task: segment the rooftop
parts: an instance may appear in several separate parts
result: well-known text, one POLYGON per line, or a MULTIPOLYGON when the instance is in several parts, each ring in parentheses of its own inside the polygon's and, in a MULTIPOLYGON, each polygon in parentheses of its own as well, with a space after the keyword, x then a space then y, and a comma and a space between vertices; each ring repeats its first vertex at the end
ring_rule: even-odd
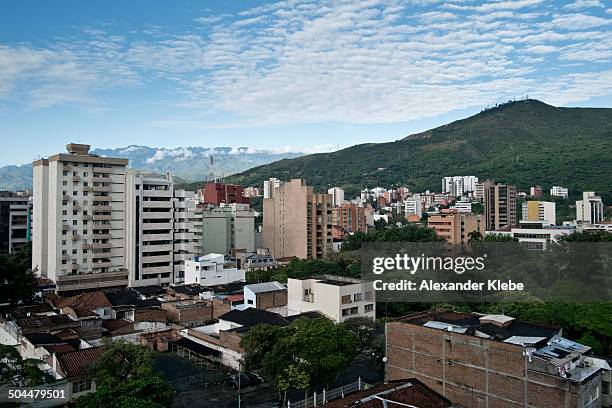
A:
POLYGON ((517 344, 520 338, 531 339, 537 343, 546 342, 559 332, 560 328, 520 321, 508 316, 500 315, 483 315, 475 313, 463 313, 448 311, 442 312, 426 312, 413 314, 397 319, 399 321, 442 330, 446 330, 486 338, 492 340, 517 344))
POLYGON ((330 408, 369 408, 400 407, 447 408, 452 406, 451 401, 431 389, 416 379, 408 379, 410 380, 393 381, 365 390, 359 391, 348 395, 343 398, 331 401, 323 405, 323 407, 330 408))
POLYGON ((246 285, 244 286, 254 293, 260 293, 276 291, 282 290, 286 290, 286 287, 277 281, 268 282, 253 284, 246 285))
POLYGON ((102 355, 104 350, 102 347, 93 347, 84 349, 62 353, 56 355, 58 362, 61 366, 66 376, 71 379, 87 377, 92 375, 93 368, 102 355))

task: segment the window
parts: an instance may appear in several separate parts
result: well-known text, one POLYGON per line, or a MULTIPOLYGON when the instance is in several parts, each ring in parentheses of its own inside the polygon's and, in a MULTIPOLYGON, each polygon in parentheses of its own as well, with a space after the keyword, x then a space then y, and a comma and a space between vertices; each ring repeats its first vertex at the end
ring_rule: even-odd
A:
POLYGON ((253 300, 249 299, 248 301, 247 299, 247 303, 251 305, 254 304, 253 300))
POLYGON ((365 313, 372 312, 374 309, 374 304, 368 304, 364 306, 364 311, 365 313))
POLYGON ((610 393, 610 383, 606 381, 602 381, 602 394, 607 395, 611 394, 610 393))
POLYGON ((372 300, 372 291, 369 291, 364 293, 364 300, 372 300))
POLYGON ((352 303, 351 299, 351 295, 343 295, 341 299, 341 304, 348 304, 352 303))
POLYGON ((357 293, 353 295, 353 300, 354 302, 358 302, 362 300, 362 295, 361 293, 357 293))
POLYGON ((359 308, 357 307, 354 307, 350 308, 350 315, 353 315, 358 314, 359 310, 359 308))
POLYGON ((74 382, 73 381, 72 388, 72 392, 75 393, 79 393, 91 390, 92 388, 92 380, 90 379, 85 379, 87 380, 82 380, 74 382))
POLYGON ((349 315, 349 310, 351 309, 342 309, 342 316, 344 317, 349 315))

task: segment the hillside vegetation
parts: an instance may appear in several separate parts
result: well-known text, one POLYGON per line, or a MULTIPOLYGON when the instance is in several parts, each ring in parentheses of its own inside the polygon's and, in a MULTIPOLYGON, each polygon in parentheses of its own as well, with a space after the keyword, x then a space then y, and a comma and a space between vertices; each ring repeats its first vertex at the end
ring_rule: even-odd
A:
POLYGON ((234 182, 249 186, 261 185, 266 178, 275 177, 282 179, 303 178, 319 189, 342 185, 351 195, 364 187, 405 185, 416 191, 428 189, 440 191, 441 177, 448 175, 477 175, 482 179, 491 178, 497 181, 515 184, 523 191, 535 183, 549 189, 553 184, 568 187, 572 196, 576 197, 584 190, 593 190, 603 195, 606 202, 612 202, 612 108, 562 108, 551 106, 536 100, 523 100, 502 105, 458 121, 390 143, 362 144, 331 153, 314 154, 292 159, 287 159, 254 168, 227 178, 226 182, 234 182))

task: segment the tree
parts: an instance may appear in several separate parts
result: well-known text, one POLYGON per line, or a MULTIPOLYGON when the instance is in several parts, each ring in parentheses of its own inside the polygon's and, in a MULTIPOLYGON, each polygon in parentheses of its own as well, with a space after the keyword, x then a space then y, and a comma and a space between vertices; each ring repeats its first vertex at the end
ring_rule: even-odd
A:
POLYGON ((257 325, 250 330, 247 335, 242 338, 241 342, 241 346, 245 352, 244 355, 244 365, 247 370, 261 369, 262 361, 265 355, 276 343, 283 334, 282 332, 283 328, 276 326, 264 325, 257 325))
POLYGON ((289 387, 297 389, 304 389, 296 386, 296 382, 304 383, 307 377, 309 386, 320 384, 331 384, 336 378, 350 363, 360 350, 359 337, 343 325, 334 323, 325 318, 317 318, 313 319, 299 318, 286 327, 276 329, 266 325, 260 329, 253 328, 244 337, 241 342, 241 346, 244 350, 250 365, 256 356, 262 356, 261 363, 254 366, 263 368, 264 375, 273 381, 279 391, 284 391, 289 387), (293 366, 291 374, 296 378, 287 380, 287 368, 293 366), (263 331, 271 332, 265 335, 263 331))
POLYGON ((292 389, 303 390, 305 393, 305 399, 307 396, 307 391, 310 385, 311 379, 308 374, 304 371, 299 369, 296 365, 292 364, 283 370, 283 374, 278 381, 278 387, 283 393, 283 407, 286 403, 287 390, 292 389))
POLYGON ((53 377, 39 369, 40 360, 34 359, 23 359, 15 347, 7 345, 0 345, 0 386, 24 386, 28 387, 37 386, 54 381, 53 377))
POLYGON ((474 230, 476 231, 471 231, 468 235, 468 241, 469 243, 474 242, 481 242, 483 239, 482 233, 478 231, 474 230))
POLYGON ((563 235, 559 237, 559 241, 567 243, 570 242, 612 242, 612 233, 606 231, 598 230, 593 231, 589 230, 583 231, 575 231, 567 235, 563 235))
POLYGON ((409 224, 398 228, 395 227, 372 231, 367 233, 357 232, 346 239, 341 248, 342 251, 353 251, 361 249, 363 242, 441 242, 445 240, 438 236, 433 229, 415 224, 409 224))
POLYGON ((360 351, 372 346, 373 341, 376 329, 376 323, 372 319, 365 317, 357 317, 348 319, 341 324, 352 332, 356 334, 359 340, 360 351))
POLYGON ((122 341, 115 342, 106 344, 106 349, 95 367, 96 392, 82 397, 77 400, 77 408, 95 408, 106 407, 115 408, 132 407, 141 408, 150 407, 159 408, 171 406, 173 398, 173 390, 162 377, 154 372, 150 354, 140 346, 122 341))
POLYGON ((8 303, 12 305, 31 302, 36 291, 37 285, 36 277, 31 270, 31 244, 19 246, 17 250, 10 254, 0 256, 0 303, 8 303))

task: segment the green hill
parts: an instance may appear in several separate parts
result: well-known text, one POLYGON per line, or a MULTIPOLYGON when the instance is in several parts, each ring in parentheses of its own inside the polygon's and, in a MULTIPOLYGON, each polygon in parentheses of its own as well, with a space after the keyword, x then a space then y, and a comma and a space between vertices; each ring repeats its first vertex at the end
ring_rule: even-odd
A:
POLYGON ((317 154, 282 160, 254 168, 227 178, 226 181, 248 185, 261 185, 266 178, 275 177, 282 179, 305 178, 308 183, 322 189, 334 185, 343 187, 352 195, 363 187, 407 185, 413 192, 428 189, 439 191, 441 187, 441 177, 449 175, 476 175, 482 179, 491 178, 497 181, 516 184, 522 191, 535 184, 542 185, 546 191, 553 185, 569 187, 572 197, 584 190, 601 193, 608 204, 612 201, 612 108, 559 108, 534 100, 524 100, 504 104, 464 119, 390 143, 362 144, 331 153, 317 154))

